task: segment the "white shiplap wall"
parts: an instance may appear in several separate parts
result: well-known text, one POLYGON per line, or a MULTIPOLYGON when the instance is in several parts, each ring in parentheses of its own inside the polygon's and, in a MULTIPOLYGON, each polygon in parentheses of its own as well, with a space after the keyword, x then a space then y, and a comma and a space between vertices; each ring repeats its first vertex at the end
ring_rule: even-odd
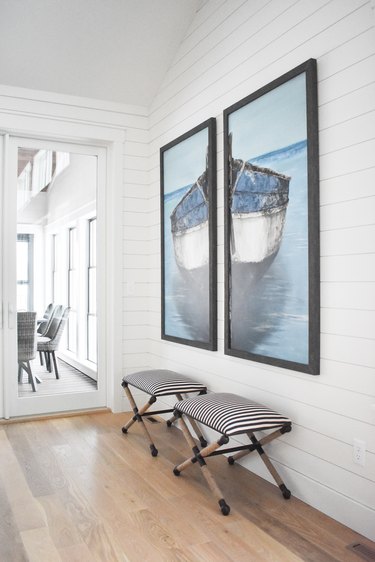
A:
MULTIPOLYGON (((142 128, 127 131, 124 155, 123 230, 123 292, 123 343, 122 347, 123 359, 123 375, 149 365, 148 350, 149 317, 148 312, 148 273, 150 253, 148 235, 149 218, 148 161, 149 148, 148 139, 148 118, 142 124, 142 128)), ((120 384, 116 390, 123 398, 123 394, 120 384)))
MULTIPOLYGON (((132 205, 134 213, 129 235, 139 256, 128 255, 129 262, 140 264, 131 274, 136 276, 136 297, 128 307, 136 306, 134 332, 128 335, 138 340, 129 354, 130 366, 160 366, 199 376, 211 389, 233 391, 260 401, 290 416, 294 422, 294 431, 270 446, 271 455, 294 495, 374 540, 375 536, 375 49, 373 2, 363 0, 209 0, 197 14, 150 109, 149 191, 141 190, 132 205), (321 266, 321 375, 316 377, 225 356, 223 337, 224 298, 223 167, 222 113, 223 109, 309 58, 317 58, 318 68, 319 124, 320 138, 321 266), (159 148, 212 115, 218 119, 218 352, 210 352, 162 341, 160 335, 159 148), (366 466, 362 467, 352 462, 352 438, 366 441, 366 466), (145 335, 150 343, 138 346, 139 338, 145 335), (138 224, 148 223, 148 246, 147 235, 138 224), (149 213, 144 214, 143 199, 149 213)), ((245 466, 266 477, 260 462, 250 456, 245 466)), ((145 177, 143 168, 138 173, 145 177)))

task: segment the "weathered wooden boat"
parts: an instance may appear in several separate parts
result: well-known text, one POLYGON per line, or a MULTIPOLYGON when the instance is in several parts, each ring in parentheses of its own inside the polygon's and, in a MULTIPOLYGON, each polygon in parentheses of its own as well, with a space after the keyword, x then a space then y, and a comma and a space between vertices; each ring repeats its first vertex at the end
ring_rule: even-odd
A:
MULTIPOLYGON (((246 161, 230 158, 230 184, 229 188, 231 220, 231 253, 232 263, 245 264, 259 264, 263 262, 269 265, 278 252, 281 243, 289 197, 289 189, 290 177, 268 168, 258 166, 246 161)), ((185 194, 171 213, 171 228, 176 262, 183 270, 196 271, 209 263, 209 246, 208 223, 209 214, 207 172, 207 168, 185 194)))
POLYGON ((207 169, 203 173, 190 188, 171 213, 171 228, 176 262, 182 268, 188 270, 195 270, 208 264, 209 258, 209 244, 208 221, 209 216, 208 197, 208 190, 207 169))
POLYGON ((289 197, 289 184, 291 178, 268 168, 264 168, 239 159, 230 159, 230 200, 231 222, 231 253, 232 263, 252 263, 271 262, 277 253, 281 243, 289 197))

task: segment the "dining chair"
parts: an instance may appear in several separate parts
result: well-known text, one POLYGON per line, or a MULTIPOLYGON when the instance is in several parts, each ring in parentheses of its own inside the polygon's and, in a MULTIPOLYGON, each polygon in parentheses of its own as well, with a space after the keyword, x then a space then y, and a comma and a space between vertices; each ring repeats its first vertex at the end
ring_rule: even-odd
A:
MULTIPOLYGON (((38 333, 37 343, 46 341, 41 339, 42 337, 50 339, 54 337, 58 328, 65 306, 61 305, 56 305, 53 309, 49 320, 47 328, 44 330, 43 334, 38 333)), ((39 345, 36 346, 38 350, 40 359, 40 363, 43 367, 44 364, 43 359, 43 354, 41 350, 39 350, 39 345)))
POLYGON ((42 318, 37 320, 37 334, 44 336, 48 329, 54 313, 55 305, 51 302, 46 308, 46 309, 42 318))
POLYGON ((37 350, 39 353, 41 358, 41 362, 43 365, 42 355, 44 355, 46 362, 46 367, 49 372, 52 372, 52 368, 51 357, 53 362, 54 370, 56 378, 59 379, 59 376, 56 357, 55 353, 59 346, 61 338, 65 328, 71 307, 66 307, 59 305, 54 313, 49 327, 45 335, 38 337, 37 346, 37 350))
POLYGON ((42 382, 39 378, 33 374, 30 363, 30 361, 34 359, 36 355, 37 344, 36 325, 37 323, 36 312, 17 312, 17 326, 18 348, 18 382, 22 383, 22 375, 24 370, 28 375, 28 381, 32 386, 33 392, 37 391, 37 382, 42 382))

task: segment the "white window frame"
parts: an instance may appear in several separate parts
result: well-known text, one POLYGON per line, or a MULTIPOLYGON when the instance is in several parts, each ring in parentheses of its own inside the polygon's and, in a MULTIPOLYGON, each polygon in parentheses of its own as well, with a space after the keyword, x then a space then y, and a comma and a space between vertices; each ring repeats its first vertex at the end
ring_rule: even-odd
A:
MULTIPOLYGON (((97 279, 97 264, 96 247, 95 250, 95 262, 93 265, 91 259, 92 253, 91 251, 92 247, 91 226, 95 221, 95 247, 97 236, 96 232, 97 226, 97 220, 96 216, 88 220, 88 232, 87 273, 87 297, 86 334, 86 356, 88 361, 97 364, 97 350, 95 356, 95 362, 89 355, 90 324, 89 323, 90 317, 95 317, 97 320, 97 315, 96 308, 94 314, 90 309, 90 271, 95 269, 97 279)), ((97 334, 96 337, 96 348, 98 343, 97 340, 97 334)), ((97 281, 95 284, 97 288, 97 281)))

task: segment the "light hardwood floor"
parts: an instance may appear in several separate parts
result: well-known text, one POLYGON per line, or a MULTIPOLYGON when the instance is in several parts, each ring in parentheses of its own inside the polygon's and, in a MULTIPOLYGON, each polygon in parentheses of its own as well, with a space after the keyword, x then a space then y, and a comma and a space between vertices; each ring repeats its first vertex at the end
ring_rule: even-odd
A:
POLYGON ((375 547, 371 542, 293 497, 285 502, 277 488, 237 465, 229 466, 223 457, 208 458, 208 463, 232 510, 228 517, 223 516, 208 490, 197 465, 190 467, 178 478, 172 474, 173 467, 190 454, 179 429, 160 423, 149 425, 159 451, 159 457, 152 458, 137 423, 125 436, 120 429, 131 414, 101 413, 78 416, 0 425, 0 562, 76 562, 145 562, 175 561, 292 562, 298 561, 325 562, 360 562, 362 558, 345 547, 355 541, 375 547))

